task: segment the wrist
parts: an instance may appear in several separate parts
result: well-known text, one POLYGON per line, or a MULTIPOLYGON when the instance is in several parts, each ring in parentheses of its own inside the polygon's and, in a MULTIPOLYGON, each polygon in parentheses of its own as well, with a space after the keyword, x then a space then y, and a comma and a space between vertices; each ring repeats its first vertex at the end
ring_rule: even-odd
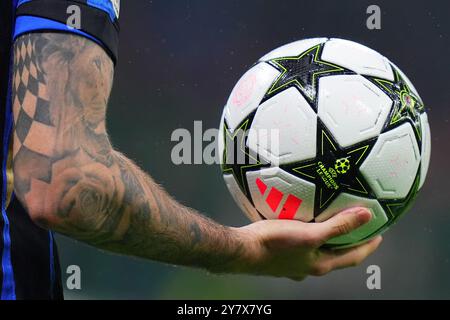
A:
POLYGON ((209 270, 216 273, 232 273, 236 274, 243 273, 249 273, 253 268, 257 259, 258 253, 260 249, 259 241, 256 240, 257 238, 252 232, 245 227, 235 228, 231 226, 228 230, 231 247, 230 245, 229 252, 224 252, 229 257, 222 260, 227 261, 219 266, 215 266, 209 270))

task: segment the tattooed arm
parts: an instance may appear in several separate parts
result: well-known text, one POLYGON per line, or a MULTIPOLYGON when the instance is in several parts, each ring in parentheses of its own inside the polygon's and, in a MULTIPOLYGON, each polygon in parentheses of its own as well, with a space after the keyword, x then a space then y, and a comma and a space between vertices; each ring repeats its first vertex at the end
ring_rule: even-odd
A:
POLYGON ((240 247, 236 239, 232 239, 226 228, 218 225, 175 202, 146 175, 129 160, 113 149, 108 139, 105 126, 106 107, 113 80, 113 63, 101 48, 92 42, 81 37, 65 34, 50 33, 46 34, 30 34, 18 39, 15 45, 14 107, 15 123, 14 160, 15 192, 35 221, 44 226, 99 247, 136 256, 155 257, 166 262, 206 266, 206 261, 213 260, 220 264, 221 257, 238 255, 240 247))
POLYGON ((87 39, 73 35, 53 33, 33 33, 20 37, 15 44, 15 65, 13 107, 15 124, 14 139, 14 160, 15 192, 36 223, 97 247, 119 253, 171 263, 201 267, 220 272, 245 272, 283 276, 299 279, 310 273, 322 274, 334 268, 352 264, 368 255, 378 244, 378 240, 340 255, 324 253, 317 248, 329 238, 349 231, 370 219, 370 214, 365 211, 337 217, 325 223, 307 225, 300 222, 263 222, 239 229, 222 226, 177 203, 150 178, 128 159, 113 149, 108 138, 105 125, 106 109, 113 81, 113 63, 99 46, 87 39))

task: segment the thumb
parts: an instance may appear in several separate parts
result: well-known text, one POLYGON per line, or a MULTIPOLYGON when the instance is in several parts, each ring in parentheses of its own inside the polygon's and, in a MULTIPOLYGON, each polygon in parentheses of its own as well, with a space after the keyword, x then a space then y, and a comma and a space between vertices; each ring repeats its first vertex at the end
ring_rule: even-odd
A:
POLYGON ((337 214, 331 218, 319 224, 320 231, 321 237, 324 243, 330 239, 338 236, 347 234, 370 221, 372 217, 371 213, 368 209, 362 208, 352 208, 341 212, 337 214))

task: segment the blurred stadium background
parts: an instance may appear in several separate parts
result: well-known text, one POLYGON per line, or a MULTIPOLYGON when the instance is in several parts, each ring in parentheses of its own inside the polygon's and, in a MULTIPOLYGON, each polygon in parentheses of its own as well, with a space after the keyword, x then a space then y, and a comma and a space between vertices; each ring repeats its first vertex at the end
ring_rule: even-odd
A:
POLYGON ((450 298, 450 169, 449 165, 450 149, 450 3, 442 1, 317 1, 284 0, 280 1, 236 0, 218 1, 196 0, 137 0, 122 2, 120 58, 108 118, 110 133, 115 146, 137 162, 182 203, 196 208, 222 223, 237 226, 247 223, 226 189, 218 167, 202 165, 176 166, 171 163, 170 153, 174 143, 170 142, 171 132, 178 127, 193 130, 193 120, 202 120, 205 129, 218 127, 223 105, 236 81, 251 64, 271 49, 298 39, 320 36, 347 38, 369 46, 390 58, 410 77, 426 103, 432 131, 432 157, 428 179, 412 211, 387 233, 382 248, 361 266, 333 273, 323 278, 310 278, 301 283, 285 280, 246 276, 216 276, 200 271, 111 255, 58 236, 64 283, 68 277, 64 271, 70 264, 80 265, 82 272, 82 290, 66 292, 66 299, 329 299, 450 298), (369 291, 366 286, 366 267, 371 264, 380 265, 382 272, 382 290, 369 291), (382 30, 369 31, 366 27, 366 8, 373 3, 382 8, 382 30))

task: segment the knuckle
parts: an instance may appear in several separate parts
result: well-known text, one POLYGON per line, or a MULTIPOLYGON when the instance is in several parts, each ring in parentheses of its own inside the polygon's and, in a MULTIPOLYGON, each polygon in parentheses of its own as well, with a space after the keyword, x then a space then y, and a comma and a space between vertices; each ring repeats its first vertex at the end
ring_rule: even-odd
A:
POLYGON ((353 260, 351 264, 352 267, 356 267, 360 265, 361 265, 365 258, 363 255, 360 255, 356 256, 353 260))
POLYGON ((303 280, 307 277, 303 275, 299 275, 297 276, 293 276, 289 277, 289 279, 297 282, 303 281, 303 280))
POLYGON ((305 246, 310 247, 314 247, 318 245, 320 241, 319 240, 316 234, 310 231, 308 231, 304 233, 303 238, 303 242, 305 246))
POLYGON ((356 267, 360 265, 360 262, 359 261, 355 259, 355 261, 354 259, 351 263, 350 261, 349 267, 356 267))
POLYGON ((304 242, 305 246, 309 247, 310 248, 314 248, 318 247, 321 243, 321 240, 316 238, 317 237, 311 237, 307 239, 306 238, 304 242))
POLYGON ((323 276, 327 274, 331 271, 331 268, 326 264, 317 264, 312 268, 311 273, 314 276, 323 276))
POLYGON ((339 224, 335 227, 338 233, 341 234, 349 234, 352 229, 349 223, 347 222, 342 222, 344 223, 339 224))
POLYGON ((357 260, 355 261, 356 265, 357 266, 361 265, 364 261, 366 257, 362 255, 361 255, 355 259, 357 260))

